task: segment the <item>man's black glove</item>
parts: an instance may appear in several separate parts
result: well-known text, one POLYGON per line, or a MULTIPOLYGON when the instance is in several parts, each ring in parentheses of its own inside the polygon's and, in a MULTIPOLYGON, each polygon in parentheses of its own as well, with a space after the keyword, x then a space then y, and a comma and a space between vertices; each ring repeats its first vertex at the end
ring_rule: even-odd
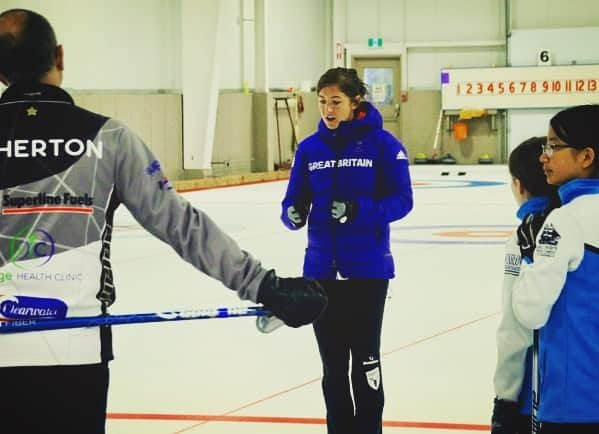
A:
POLYGON ((257 301, 279 318, 287 325, 291 327, 299 327, 311 323, 317 319, 326 307, 328 299, 325 291, 319 283, 315 280, 307 278, 280 278, 275 274, 274 270, 270 270, 260 284, 257 301))
POLYGON ((524 218, 517 230, 518 243, 522 258, 527 258, 532 261, 534 252, 536 247, 536 238, 547 216, 547 213, 543 212, 541 213, 533 213, 524 218))
POLYGON ((517 402, 509 401, 496 398, 494 400, 493 412, 491 422, 491 434, 518 434, 518 424, 520 420, 519 406, 517 402))
POLYGON ((356 215, 358 211, 358 207, 356 202, 350 201, 344 201, 334 200, 331 205, 331 217, 340 224, 344 224, 350 222, 356 215))
POLYGON ((287 217, 296 228, 300 228, 304 226, 307 220, 309 212, 309 206, 301 205, 290 205, 286 211, 287 217))

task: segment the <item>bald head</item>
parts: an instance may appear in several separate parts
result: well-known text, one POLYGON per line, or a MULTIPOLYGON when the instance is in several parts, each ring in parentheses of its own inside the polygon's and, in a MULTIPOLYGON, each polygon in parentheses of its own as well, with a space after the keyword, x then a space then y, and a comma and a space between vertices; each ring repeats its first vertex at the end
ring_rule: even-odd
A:
POLYGON ((0 35, 7 34, 14 36, 16 38, 21 31, 23 27, 27 15, 25 10, 13 9, 0 14, 0 35))
POLYGON ((32 11, 23 9, 11 9, 0 14, 0 75, 3 80, 12 83, 23 81, 42 81, 47 74, 57 66, 57 47, 55 34, 49 22, 42 16, 32 11))

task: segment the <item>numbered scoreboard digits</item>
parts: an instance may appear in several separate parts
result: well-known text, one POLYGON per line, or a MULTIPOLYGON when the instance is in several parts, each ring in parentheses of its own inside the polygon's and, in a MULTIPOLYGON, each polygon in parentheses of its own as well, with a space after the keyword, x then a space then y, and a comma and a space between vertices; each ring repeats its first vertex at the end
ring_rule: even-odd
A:
POLYGON ((540 49, 537 55, 537 65, 540 66, 548 66, 552 65, 552 60, 550 50, 546 49, 540 49))
POLYGON ((599 101, 599 65, 583 65, 549 66, 552 61, 550 50, 541 50, 537 53, 539 62, 547 62, 542 66, 486 68, 462 68, 443 71, 446 79, 442 84, 442 107, 446 110, 461 109, 465 107, 482 107, 494 109, 560 107, 599 101))

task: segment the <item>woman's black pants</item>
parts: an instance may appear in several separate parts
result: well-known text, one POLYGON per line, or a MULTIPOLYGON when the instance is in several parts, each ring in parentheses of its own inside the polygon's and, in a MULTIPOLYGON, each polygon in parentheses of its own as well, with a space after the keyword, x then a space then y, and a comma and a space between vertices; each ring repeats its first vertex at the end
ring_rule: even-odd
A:
POLYGON ((328 434, 382 434, 382 416, 384 401, 380 355, 380 342, 383 314, 389 281, 385 279, 349 279, 347 280, 320 280, 329 297, 329 303, 324 313, 313 325, 323 366, 322 388, 327 411, 327 420, 328 434), (351 374, 350 370, 350 354, 351 356, 351 374))

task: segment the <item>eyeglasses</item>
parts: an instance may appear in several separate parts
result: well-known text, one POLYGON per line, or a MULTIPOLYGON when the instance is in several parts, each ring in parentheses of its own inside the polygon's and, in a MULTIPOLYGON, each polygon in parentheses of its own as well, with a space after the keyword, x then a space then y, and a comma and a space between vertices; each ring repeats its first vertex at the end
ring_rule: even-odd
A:
POLYGON ((556 144, 546 143, 540 146, 543 154, 550 158, 552 157, 555 151, 566 148, 570 148, 574 147, 574 146, 567 144, 556 144))

